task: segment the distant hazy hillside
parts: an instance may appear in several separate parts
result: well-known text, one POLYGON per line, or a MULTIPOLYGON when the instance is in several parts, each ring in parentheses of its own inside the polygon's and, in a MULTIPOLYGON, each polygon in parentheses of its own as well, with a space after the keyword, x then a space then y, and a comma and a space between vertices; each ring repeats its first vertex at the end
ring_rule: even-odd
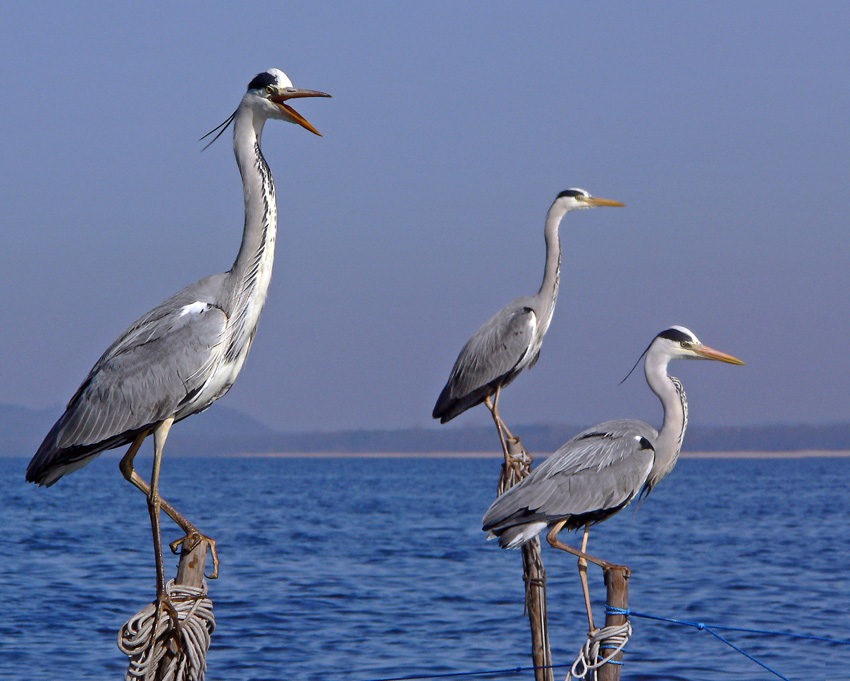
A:
MULTIPOLYGON (((170 432, 168 447, 169 456, 202 453, 213 455, 282 452, 341 452, 346 453, 405 452, 497 451, 498 444, 493 427, 461 427, 455 426, 386 430, 352 430, 332 432, 285 433, 276 431, 242 413, 217 404, 211 410, 183 421, 170 432)), ((708 427, 692 426, 687 432, 686 451, 783 451, 806 450, 850 450, 850 424, 792 425, 729 427, 708 427)), ((10 405, 0 405, 0 456, 32 456, 62 409, 36 410, 10 405)), ((550 453, 584 427, 567 425, 519 425, 513 428, 531 453, 550 453)))
MULTIPOLYGON (((284 436, 261 423, 237 411, 218 405, 213 409, 180 422, 169 434, 167 449, 169 455, 187 454, 199 451, 207 451, 213 454, 277 451, 277 444, 284 436)), ((0 456, 32 456, 55 421, 62 414, 63 408, 34 410, 12 405, 0 405, 0 456)))

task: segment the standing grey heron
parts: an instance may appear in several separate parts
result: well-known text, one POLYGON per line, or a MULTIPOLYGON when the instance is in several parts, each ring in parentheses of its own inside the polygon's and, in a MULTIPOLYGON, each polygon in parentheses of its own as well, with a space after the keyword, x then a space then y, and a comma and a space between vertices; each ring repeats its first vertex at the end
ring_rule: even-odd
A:
POLYGON ((245 213, 243 237, 236 259, 230 271, 205 277, 162 302, 130 326, 100 357, 44 440, 27 468, 26 480, 48 487, 65 475, 85 466, 105 450, 131 444, 119 467, 125 478, 147 495, 154 540, 159 604, 163 604, 165 586, 158 510, 163 509, 187 535, 171 545, 174 550, 182 543, 195 544, 203 538, 209 542, 214 566, 210 577, 217 577, 219 564, 215 542, 204 536, 170 504, 159 496, 158 485, 162 451, 172 424, 204 410, 230 389, 243 365, 253 340, 271 277, 277 226, 277 209, 273 177, 259 147, 265 121, 275 119, 295 123, 320 136, 316 128, 286 103, 291 99, 307 97, 328 97, 327 93, 296 88, 281 70, 272 69, 253 77, 236 111, 214 131, 220 135, 233 122, 234 151, 243 182, 245 213), (135 470, 132 463, 144 439, 152 433, 154 440, 154 461, 150 485, 135 470))
POLYGON ((498 538, 501 548, 517 548, 548 527, 548 541, 554 547, 577 555, 590 628, 594 629, 586 574, 587 560, 608 569, 614 565, 586 554, 589 527, 616 514, 638 495, 645 497, 674 467, 679 456, 688 420, 688 408, 685 392, 680 381, 667 373, 668 362, 675 359, 704 359, 742 365, 741 360, 703 345, 691 331, 681 326, 673 326, 658 334, 642 355, 647 383, 660 400, 664 411, 663 425, 659 431, 639 420, 624 419, 605 422, 582 432, 567 442, 527 477, 495 500, 483 518, 483 530, 498 538), (580 551, 561 542, 556 536, 564 528, 570 530, 585 529, 580 551))
POLYGON ((548 212, 545 225, 546 260, 542 284, 536 295, 520 297, 503 308, 478 329, 463 347, 455 362, 449 378, 434 407, 432 417, 446 423, 468 409, 484 402, 490 410, 497 428, 505 457, 508 463, 508 451, 504 436, 512 437, 499 415, 498 402, 501 389, 511 383, 522 370, 533 366, 538 359, 543 338, 550 325, 557 299, 560 277, 561 250, 559 227, 562 219, 570 211, 601 206, 625 206, 620 202, 591 196, 586 190, 573 188, 560 192, 548 212))

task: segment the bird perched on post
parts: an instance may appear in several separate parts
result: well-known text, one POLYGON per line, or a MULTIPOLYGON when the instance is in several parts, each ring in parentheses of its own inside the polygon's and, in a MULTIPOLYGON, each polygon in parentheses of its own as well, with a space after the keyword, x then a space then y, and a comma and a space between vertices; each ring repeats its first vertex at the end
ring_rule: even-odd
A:
POLYGON ((560 192, 548 211, 544 232, 546 248, 546 259, 542 284, 536 295, 520 297, 503 308, 478 329, 463 347, 432 412, 432 417, 445 423, 472 407, 484 402, 490 410, 498 431, 503 450, 507 462, 508 454, 505 436, 512 437, 499 415, 498 402, 501 389, 511 383, 523 369, 530 368, 537 362, 544 336, 551 322, 559 289, 561 254, 559 227, 562 219, 568 212, 600 206, 625 206, 620 202, 591 196, 586 190, 573 188, 560 192))
POLYGON ((681 382, 667 373, 668 362, 675 359, 703 359, 743 365, 741 360, 703 345, 691 331, 681 326, 673 326, 658 334, 642 355, 647 383, 661 401, 664 413, 663 424, 660 431, 639 420, 624 419, 605 422, 584 431, 567 442, 527 477, 495 500, 483 517, 483 530, 498 538, 501 548, 517 548, 545 529, 550 529, 547 538, 552 546, 579 556, 580 572, 591 631, 593 627, 586 573, 586 560, 607 568, 613 565, 586 554, 589 527, 616 514, 638 495, 647 495, 675 466, 680 453, 688 419, 687 399, 681 382), (585 529, 580 551, 561 542, 556 536, 564 528, 570 530, 585 529))
POLYGON ((219 131, 217 137, 233 122, 234 151, 243 182, 245 218, 241 247, 230 271, 205 277, 165 300, 130 326, 100 357, 44 440, 27 468, 26 480, 47 486, 94 460, 102 451, 131 444, 119 467, 124 477, 147 495, 154 537, 159 601, 164 599, 164 582, 159 525, 160 507, 188 534, 172 545, 173 549, 183 541, 206 539, 210 544, 214 565, 212 578, 218 575, 218 558, 214 541, 204 536, 157 492, 162 450, 172 424, 204 410, 229 390, 243 366, 253 340, 271 277, 277 226, 277 205, 272 174, 260 150, 260 138, 267 119, 291 122, 319 135, 318 131, 287 103, 294 98, 330 96, 322 92, 295 88, 283 71, 274 68, 253 77, 236 111, 212 132, 219 131), (133 460, 145 437, 154 434, 154 463, 150 485, 134 470, 133 460))

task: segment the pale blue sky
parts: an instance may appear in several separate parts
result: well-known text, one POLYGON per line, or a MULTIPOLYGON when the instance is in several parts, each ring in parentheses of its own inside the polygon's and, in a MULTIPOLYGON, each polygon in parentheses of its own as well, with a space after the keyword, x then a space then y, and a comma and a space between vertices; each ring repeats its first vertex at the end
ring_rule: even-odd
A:
MULTIPOLYGON (((124 328, 159 301, 200 276, 229 268, 240 242, 243 198, 228 138, 201 154, 198 138, 230 114, 253 75, 272 66, 282 68, 298 86, 329 91, 334 99, 303 101, 297 108, 325 135, 319 139, 294 126, 269 123, 263 149, 277 181, 281 218, 274 278, 254 348, 240 379, 223 403, 287 430, 429 426, 431 408, 463 343, 482 322, 514 297, 536 291, 543 271, 543 217, 558 191, 575 185, 629 206, 567 215, 561 230, 564 252, 561 295, 540 361, 505 392, 501 409, 508 424, 539 422, 591 423, 626 415, 658 422, 660 410, 640 377, 617 385, 655 333, 675 322, 692 328, 704 342, 747 360, 746 368, 695 362, 673 366, 690 395, 692 422, 706 425, 848 420, 848 167, 850 94, 849 3, 746 2, 742 3, 447 3, 30 3, 5 6, 0 35, 3 110, 0 279, 3 300, 1 402, 38 407, 65 404, 98 356, 124 328)), ((487 424, 486 409, 477 408, 456 422, 487 424)))

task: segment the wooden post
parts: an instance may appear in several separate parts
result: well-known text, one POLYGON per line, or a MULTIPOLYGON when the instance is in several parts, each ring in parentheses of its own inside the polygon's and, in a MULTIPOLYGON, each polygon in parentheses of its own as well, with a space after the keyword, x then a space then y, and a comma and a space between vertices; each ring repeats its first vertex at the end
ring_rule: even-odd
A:
MULTIPOLYGON (((604 571, 604 577, 607 590, 607 604, 614 608, 628 610, 628 580, 631 572, 624 566, 615 566, 604 571)), ((597 674, 598 681, 620 681, 622 665, 623 651, 619 651, 613 658, 611 662, 619 662, 620 664, 606 663, 599 668, 597 674)), ((605 627, 623 625, 627 620, 627 615, 606 613, 605 627)), ((610 654, 610 650, 606 651, 603 647, 599 649, 599 657, 603 658, 610 654)))
MULTIPOLYGON (((532 658, 535 669, 535 681, 554 681, 554 671, 551 667, 552 660, 548 634, 548 620, 546 596, 546 576, 541 554, 540 538, 536 538, 522 546, 524 577, 526 596, 525 602, 530 624, 532 643, 532 658)), ((498 493, 503 493, 530 473, 532 458, 524 448, 518 437, 507 439, 508 453, 514 465, 503 464, 498 493)))
POLYGON ((202 540, 190 551, 187 551, 185 547, 185 541, 182 545, 180 560, 177 575, 175 582, 178 585, 200 588, 203 583, 205 566, 207 553, 209 546, 206 541, 202 540))
POLYGON ((540 552, 541 548, 539 537, 536 538, 522 546, 524 577, 526 589, 526 607, 530 623, 532 639, 532 657, 535 668, 535 681, 554 681, 554 671, 551 666, 552 661, 548 635, 548 620, 546 594, 546 575, 540 552))
MULTIPOLYGON (((202 539, 192 550, 186 550, 186 541, 182 545, 180 559, 175 584, 195 588, 201 588, 203 584, 206 559, 209 544, 202 539)), ((173 638, 168 642, 166 651, 157 667, 156 680, 160 681, 169 668, 172 660, 179 654, 177 641, 173 638)))

